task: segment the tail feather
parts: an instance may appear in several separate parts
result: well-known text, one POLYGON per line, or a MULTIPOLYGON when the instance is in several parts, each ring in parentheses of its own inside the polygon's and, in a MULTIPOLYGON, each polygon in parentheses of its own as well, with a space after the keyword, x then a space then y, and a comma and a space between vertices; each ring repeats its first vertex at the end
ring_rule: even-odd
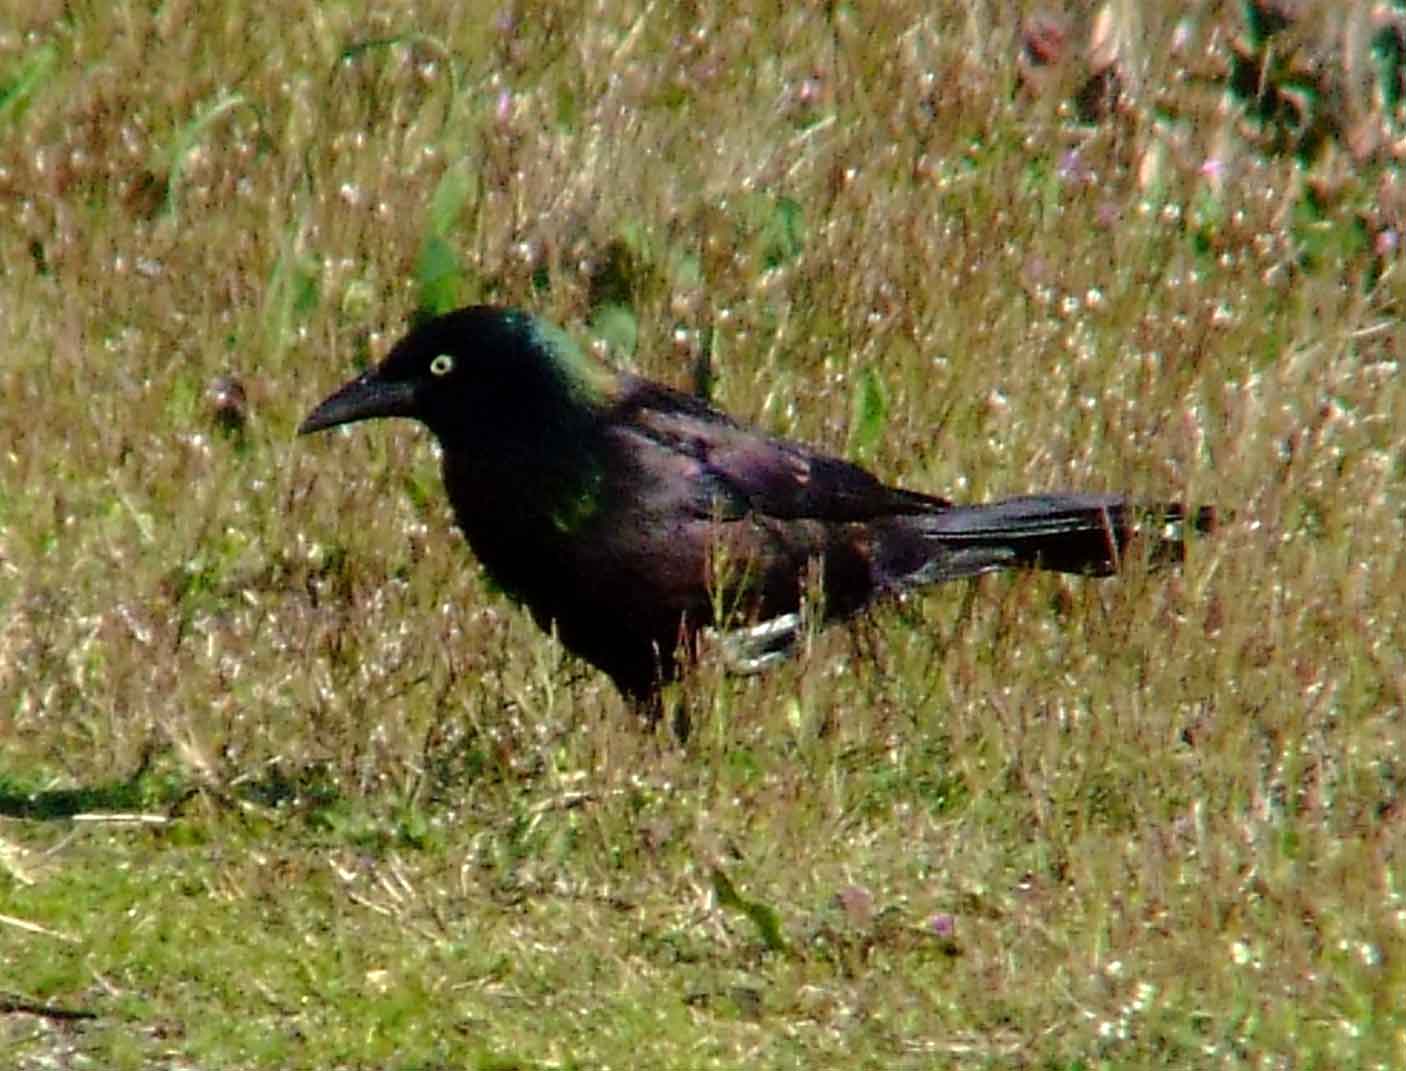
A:
POLYGON ((1032 568, 1102 577, 1118 572, 1129 542, 1136 537, 1149 541, 1151 559, 1157 563, 1181 561, 1185 553, 1184 533, 1188 521, 1196 531, 1207 532, 1215 526, 1215 512, 1208 506, 1189 511, 1179 503, 1150 505, 1134 504, 1117 494, 1068 493, 1020 496, 986 504, 958 507, 923 518, 923 535, 941 548, 910 582, 921 583, 953 579, 1002 568, 1032 568))
MULTIPOLYGON (((1155 563, 1177 562, 1185 557, 1185 531, 1210 532, 1218 520, 1212 506, 1188 510, 1182 503, 1136 504, 1117 494, 1065 493, 1021 496, 981 505, 955 506, 931 513, 907 514, 871 528, 869 547, 872 585, 859 595, 839 584, 827 589, 826 619, 844 618, 879 597, 927 584, 968 577, 1003 568, 1032 568, 1103 577, 1118 571, 1134 538, 1143 542, 1149 559, 1155 563)), ((726 666, 734 673, 755 673, 792 654, 802 631, 804 613, 791 611, 777 615, 749 627, 716 633, 726 666)))

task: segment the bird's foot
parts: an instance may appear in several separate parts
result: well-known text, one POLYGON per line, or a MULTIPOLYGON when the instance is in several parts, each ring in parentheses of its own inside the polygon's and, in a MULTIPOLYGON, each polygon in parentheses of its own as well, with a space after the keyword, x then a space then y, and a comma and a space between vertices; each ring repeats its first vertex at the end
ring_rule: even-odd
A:
POLYGON ((718 632, 709 630, 709 638, 716 643, 726 671, 738 675, 751 675, 760 673, 788 658, 794 653, 800 633, 802 618, 799 613, 789 613, 749 627, 718 632))

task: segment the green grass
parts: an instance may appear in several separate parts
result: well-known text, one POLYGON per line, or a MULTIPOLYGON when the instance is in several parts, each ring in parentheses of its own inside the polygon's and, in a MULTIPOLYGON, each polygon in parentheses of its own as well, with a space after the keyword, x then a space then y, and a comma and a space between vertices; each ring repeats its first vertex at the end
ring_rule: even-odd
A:
POLYGON ((1249 34, 1239 7, 1112 5, 1124 96, 1096 126, 1073 121, 1089 18, 1071 23, 1069 58, 1043 77, 1020 67, 1011 5, 895 4, 827 8, 405 4, 37 4, 0 0, 0 1014, 0 1046, 15 1067, 208 1068, 1395 1067, 1406 1061, 1406 867, 1402 854, 1406 656, 1399 240, 1406 198, 1391 148, 1400 70, 1366 5, 1249 34), (385 425, 298 442, 295 425, 327 390, 384 353, 418 307, 508 301, 545 313, 632 369, 685 387, 701 379, 732 413, 861 460, 888 479, 966 500, 1069 486, 1218 504, 1227 522, 1175 571, 1131 567, 1111 582, 1017 575, 940 589, 811 638, 803 657, 759 679, 734 680, 709 661, 679 689, 695 721, 687 746, 641 731, 600 676, 569 659, 485 581, 451 527, 425 434, 385 425), (1255 101, 1225 95, 1227 72, 1257 62, 1269 73, 1255 101))

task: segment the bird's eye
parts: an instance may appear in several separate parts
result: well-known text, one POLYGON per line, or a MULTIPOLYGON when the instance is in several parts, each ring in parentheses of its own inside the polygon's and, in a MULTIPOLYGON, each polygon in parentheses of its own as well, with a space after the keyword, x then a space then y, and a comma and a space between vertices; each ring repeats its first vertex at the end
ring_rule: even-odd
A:
POLYGON ((448 354, 439 354, 432 359, 429 366, 431 373, 436 376, 444 376, 448 374, 453 370, 454 364, 454 358, 448 354))

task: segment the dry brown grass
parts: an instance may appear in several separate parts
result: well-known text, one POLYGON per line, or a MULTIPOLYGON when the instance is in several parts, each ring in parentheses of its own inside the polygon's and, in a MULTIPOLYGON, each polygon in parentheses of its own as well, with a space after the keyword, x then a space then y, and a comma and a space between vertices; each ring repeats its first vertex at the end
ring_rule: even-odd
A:
POLYGON ((1393 9, 1343 6, 1258 43, 1235 5, 1115 5, 1070 19, 1065 58, 1043 73, 1020 63, 1021 23, 1008 5, 640 5, 34 3, 0 0, 0 801, 0 914, 42 929, 0 924, 0 998, 97 1011, 91 1023, 12 1013, 0 1025, 21 1066, 190 1067, 1397 1066, 1406 1060, 1402 822, 1403 603, 1400 180, 1389 69, 1366 62, 1393 9), (711 330, 720 404, 769 428, 863 458, 887 478, 962 498, 1078 486, 1217 503, 1231 519, 1178 570, 1096 584, 1026 576, 953 587, 816 638, 806 657, 759 680, 731 681, 707 665, 684 687, 700 724, 686 750, 639 732, 603 681, 570 661, 484 583, 449 524, 426 437, 397 427, 295 443, 295 423, 329 386, 386 349, 426 290, 429 250, 448 251, 458 299, 521 303, 602 341, 612 360, 681 384, 711 330), (1116 54, 1122 95, 1097 124, 1077 124, 1069 101, 1088 80, 1087 33, 1116 54), (860 445, 850 431, 857 387, 871 373, 884 393, 884 434, 860 445), (1227 78, 1253 60, 1277 95, 1227 97, 1227 78), (161 827, 71 822, 81 811, 159 812, 161 827), (1303 98, 1301 68, 1337 73, 1303 98))

